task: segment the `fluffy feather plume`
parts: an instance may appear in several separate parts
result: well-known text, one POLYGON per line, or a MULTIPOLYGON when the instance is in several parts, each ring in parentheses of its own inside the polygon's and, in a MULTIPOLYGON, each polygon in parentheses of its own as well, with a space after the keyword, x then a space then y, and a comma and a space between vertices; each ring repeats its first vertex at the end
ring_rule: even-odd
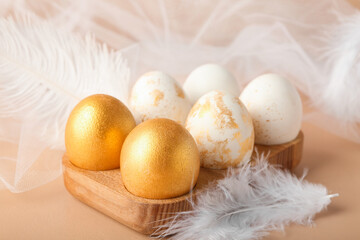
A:
POLYGON ((355 139, 360 139, 360 83, 359 79, 360 75, 360 12, 349 16, 338 16, 339 20, 339 24, 335 25, 329 27, 329 31, 325 32, 323 38, 323 42, 328 42, 321 55, 322 59, 325 60, 324 72, 329 74, 327 79, 323 79, 324 89, 321 89, 322 93, 322 98, 314 98, 314 102, 324 107, 325 112, 342 120, 342 125, 345 126, 342 136, 349 136, 355 139))
POLYGON ((0 117, 13 117, 23 119, 40 121, 43 126, 44 134, 52 147, 63 148, 63 135, 67 118, 71 110, 78 101, 91 94, 98 93, 105 93, 116 97, 126 103, 128 98, 129 70, 120 53, 116 52, 110 52, 106 46, 96 43, 92 36, 87 35, 84 39, 68 33, 58 31, 55 27, 45 22, 40 22, 33 17, 27 16, 0 20, 0 117))
POLYGON ((268 164, 265 156, 260 156, 255 166, 246 165, 239 169, 233 169, 228 172, 228 176, 222 180, 198 197, 196 203, 192 203, 194 210, 186 213, 180 213, 167 225, 168 229, 163 233, 161 237, 168 235, 175 234, 171 239, 182 240, 205 240, 209 239, 216 240, 242 240, 257 239, 266 235, 269 230, 282 230, 285 225, 291 222, 302 224, 310 224, 314 215, 324 209, 331 202, 331 198, 338 194, 328 195, 327 190, 324 186, 312 184, 303 179, 305 175, 300 179, 288 172, 277 168, 268 164))
POLYGON ((2 122, 0 132, 0 139, 16 145, 18 150, 15 154, 1 153, 0 158, 0 179, 11 192, 19 192, 31 189, 54 179, 61 174, 61 158, 64 148, 64 135, 66 121, 72 109, 82 98, 95 93, 103 93, 111 95, 121 100, 126 104, 128 98, 129 82, 129 69, 120 52, 109 51, 107 47, 96 42, 92 36, 81 38, 71 33, 59 31, 56 27, 33 16, 27 15, 22 17, 0 19, 0 122, 2 122), (15 119, 16 121, 2 121, 7 118, 15 119))

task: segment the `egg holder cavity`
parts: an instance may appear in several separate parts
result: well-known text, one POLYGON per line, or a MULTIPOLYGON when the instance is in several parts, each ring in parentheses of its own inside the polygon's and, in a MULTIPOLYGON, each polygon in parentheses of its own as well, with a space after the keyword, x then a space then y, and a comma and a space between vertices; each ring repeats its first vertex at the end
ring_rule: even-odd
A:
MULTIPOLYGON (((65 154, 63 158, 64 171, 63 172, 65 185, 68 191, 75 197, 84 203, 134 230, 144 234, 159 234, 166 229, 161 229, 162 226, 171 220, 175 213, 185 211, 191 210, 190 199, 196 202, 197 196, 207 189, 208 185, 225 177, 226 170, 217 170, 201 168, 197 183, 192 192, 175 198, 158 200, 138 197, 127 191, 122 182, 120 170, 118 169, 103 171, 92 171, 79 168, 73 165, 65 154)), ((267 146, 263 145, 254 145, 257 152, 253 151, 253 158, 258 154, 269 154, 268 160, 271 164, 275 164, 286 169, 293 170, 301 161, 304 137, 301 131, 296 138, 290 142, 284 144, 267 146)))

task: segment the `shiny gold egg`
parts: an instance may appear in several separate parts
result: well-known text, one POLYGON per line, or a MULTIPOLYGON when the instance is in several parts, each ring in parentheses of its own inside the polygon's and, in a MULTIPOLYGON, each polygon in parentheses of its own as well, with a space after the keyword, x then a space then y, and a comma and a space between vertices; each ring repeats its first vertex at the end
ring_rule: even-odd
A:
POLYGON ((198 149, 194 140, 188 131, 181 125, 172 120, 159 118, 148 120, 139 125, 129 134, 124 143, 120 160, 122 180, 127 190, 135 195, 146 198, 155 199, 173 198, 184 194, 192 190, 196 183, 198 178, 200 167, 200 162, 198 149))
POLYGON ((100 94, 96 94, 88 97, 79 102, 72 111, 67 122, 65 133, 65 142, 67 154, 70 160, 74 165, 84 169, 93 170, 106 170, 118 168, 120 164, 120 154, 123 143, 125 139, 130 132, 136 125, 134 118, 128 108, 120 101, 112 96, 100 94))

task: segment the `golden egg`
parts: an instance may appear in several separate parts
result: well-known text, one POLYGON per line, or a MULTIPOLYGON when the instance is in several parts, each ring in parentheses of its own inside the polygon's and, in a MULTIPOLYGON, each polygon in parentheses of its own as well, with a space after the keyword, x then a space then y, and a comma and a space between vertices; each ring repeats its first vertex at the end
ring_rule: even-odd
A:
POLYGON ((67 154, 71 162, 75 165, 81 168, 91 170, 106 170, 118 168, 120 164, 120 154, 123 143, 126 137, 136 125, 134 118, 128 108, 119 100, 111 96, 100 94, 96 94, 88 97, 79 102, 72 111, 67 122, 65 133, 65 142, 67 154))
POLYGON ((159 118, 148 120, 137 126, 128 136, 124 143, 121 154, 120 167, 123 182, 128 191, 140 197, 155 199, 173 198, 184 194, 190 191, 195 185, 198 178, 200 167, 200 162, 198 149, 194 140, 190 134, 184 127, 172 120, 159 118))

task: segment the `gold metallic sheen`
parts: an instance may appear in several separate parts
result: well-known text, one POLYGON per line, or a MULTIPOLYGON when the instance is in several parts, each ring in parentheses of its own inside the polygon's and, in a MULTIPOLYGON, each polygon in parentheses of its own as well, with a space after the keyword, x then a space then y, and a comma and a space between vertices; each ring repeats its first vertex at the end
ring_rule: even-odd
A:
POLYGON ((153 199, 160 199, 171 198, 179 196, 189 192, 195 185, 198 178, 200 167, 200 161, 198 149, 194 139, 184 127, 174 121, 167 119, 151 119, 140 124, 129 134, 124 143, 121 154, 120 167, 123 182, 128 191, 137 196, 153 199))
POLYGON ((97 94, 88 97, 79 102, 72 111, 67 122, 65 133, 65 143, 68 157, 75 166, 85 169, 92 170, 106 170, 119 168, 120 162, 120 154, 123 143, 125 139, 130 132, 136 125, 134 118, 128 108, 121 102, 117 99, 111 96, 101 94, 97 94))

